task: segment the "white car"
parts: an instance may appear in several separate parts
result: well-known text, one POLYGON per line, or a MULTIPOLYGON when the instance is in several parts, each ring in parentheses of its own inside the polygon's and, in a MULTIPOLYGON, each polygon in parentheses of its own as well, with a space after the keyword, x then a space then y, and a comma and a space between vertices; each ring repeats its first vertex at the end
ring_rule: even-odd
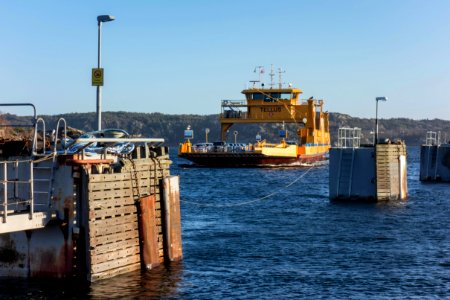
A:
POLYGON ((196 152, 207 152, 212 150, 213 148, 213 144, 211 143, 197 143, 193 145, 193 151, 196 152))

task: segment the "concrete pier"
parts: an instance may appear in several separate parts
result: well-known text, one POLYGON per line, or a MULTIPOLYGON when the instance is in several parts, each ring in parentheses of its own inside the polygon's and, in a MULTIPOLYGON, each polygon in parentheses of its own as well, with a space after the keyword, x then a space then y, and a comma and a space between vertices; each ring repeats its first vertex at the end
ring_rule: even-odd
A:
POLYGON ((450 143, 440 143, 440 134, 435 132, 429 131, 427 134, 426 143, 420 147, 420 181, 443 182, 450 182, 450 143))
POLYGON ((406 145, 402 142, 377 144, 376 146, 370 145, 361 146, 359 142, 360 138, 360 128, 340 128, 338 138, 338 146, 330 149, 329 178, 329 196, 331 200, 347 200, 380 201, 401 199, 403 200, 407 198, 406 160, 406 145))

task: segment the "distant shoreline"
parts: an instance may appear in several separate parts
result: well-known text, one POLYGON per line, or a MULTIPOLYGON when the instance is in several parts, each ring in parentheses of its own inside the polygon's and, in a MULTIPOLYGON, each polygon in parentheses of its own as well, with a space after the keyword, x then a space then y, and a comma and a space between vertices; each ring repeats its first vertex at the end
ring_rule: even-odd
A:
MULTIPOLYGON (((209 141, 219 140, 220 125, 218 119, 218 114, 208 115, 201 115, 148 113, 124 112, 103 112, 103 128, 118 128, 123 129, 134 135, 139 134, 146 137, 157 137, 164 138, 168 146, 177 146, 183 139, 184 130, 189 124, 194 130, 195 134, 193 142, 204 142, 205 138, 204 130, 209 127, 209 141)), ((384 119, 380 118, 379 123, 379 132, 380 138, 388 138, 392 140, 402 139, 409 146, 419 145, 425 142, 426 131, 441 131, 441 141, 450 140, 450 120, 432 119, 415 120, 406 118, 398 118, 384 119), (449 133, 448 138, 445 133, 449 133)), ((361 143, 371 143, 373 137, 370 133, 374 127, 374 119, 353 117, 345 114, 337 113, 330 113, 330 129, 333 146, 336 141, 338 127, 361 127, 362 137, 361 143)), ((85 131, 94 131, 96 127, 96 113, 68 113, 55 115, 41 115, 46 122, 46 128, 54 128, 59 117, 66 119, 68 126, 85 131)), ((250 124, 248 125, 234 125, 231 129, 239 131, 238 140, 245 143, 254 142, 256 134, 260 133, 264 139, 271 141, 278 141, 278 124, 250 124)), ((0 116, 10 124, 31 117, 2 114, 0 116)), ((288 124, 287 128, 291 137, 295 139, 296 124, 288 124)))

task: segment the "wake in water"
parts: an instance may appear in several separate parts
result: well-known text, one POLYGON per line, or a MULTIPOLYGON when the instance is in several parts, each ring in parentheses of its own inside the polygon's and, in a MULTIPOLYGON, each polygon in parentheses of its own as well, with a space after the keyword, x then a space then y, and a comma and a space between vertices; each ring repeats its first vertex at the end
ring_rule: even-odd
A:
POLYGON ((319 161, 311 163, 297 162, 285 164, 275 164, 253 165, 247 165, 249 166, 244 165, 237 167, 229 166, 231 167, 215 167, 200 165, 193 163, 182 163, 178 164, 178 167, 183 169, 186 168, 238 168, 236 169, 243 168, 301 168, 320 167, 326 165, 328 165, 328 160, 323 160, 325 161, 319 161))

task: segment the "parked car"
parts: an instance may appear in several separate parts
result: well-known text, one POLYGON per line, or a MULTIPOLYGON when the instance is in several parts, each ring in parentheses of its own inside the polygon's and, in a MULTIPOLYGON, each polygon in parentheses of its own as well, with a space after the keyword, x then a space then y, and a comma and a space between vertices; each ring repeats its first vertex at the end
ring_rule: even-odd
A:
POLYGON ((193 145, 193 151, 196 152, 205 152, 212 151, 213 147, 213 143, 197 143, 193 145))
POLYGON ((219 142, 214 142, 213 145, 213 151, 216 152, 222 152, 226 150, 226 143, 221 141, 219 142))

